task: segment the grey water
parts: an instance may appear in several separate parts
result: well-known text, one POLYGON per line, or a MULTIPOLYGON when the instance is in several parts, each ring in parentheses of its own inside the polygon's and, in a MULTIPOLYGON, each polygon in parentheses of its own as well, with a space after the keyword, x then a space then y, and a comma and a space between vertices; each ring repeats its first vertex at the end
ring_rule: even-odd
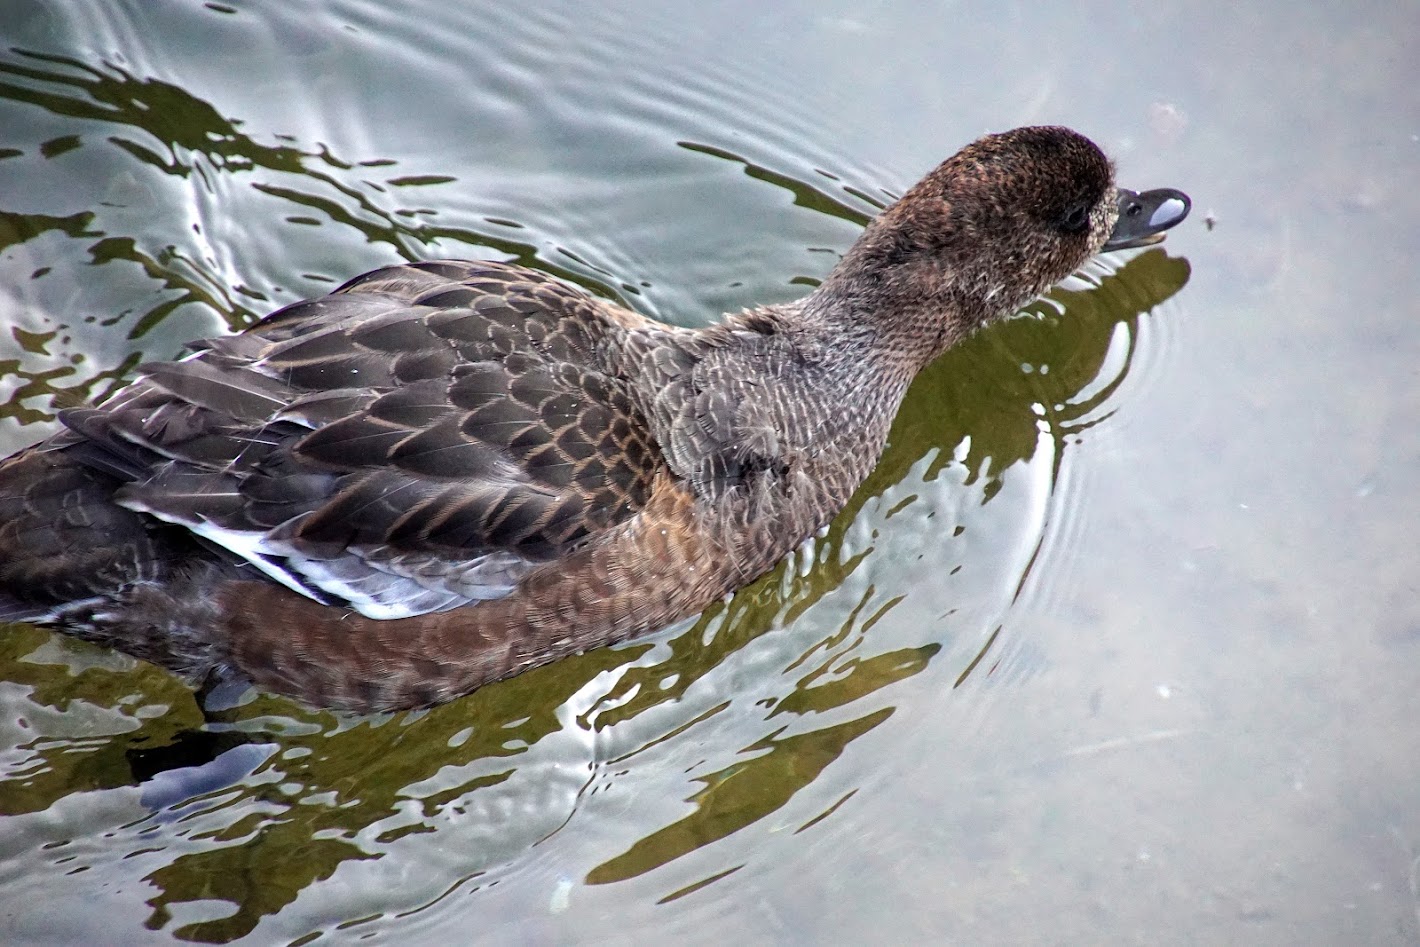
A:
POLYGON ((470 257, 521 261, 679 325, 806 293, 882 204, 975 136, 1021 124, 1068 123, 1114 155, 1122 184, 1188 191, 1195 211, 1162 247, 1112 256, 938 361, 910 392, 882 465, 824 537, 723 606, 648 639, 559 662, 428 712, 352 719, 253 694, 206 723, 189 690, 166 673, 26 625, 0 629, 0 929, 6 942, 540 942, 1413 943, 1420 939, 1420 499, 1420 266, 1420 31, 1408 5, 1290 4, 679 3, 221 2, 8 0, 0 26, 0 456, 42 439, 59 408, 111 394, 140 365, 402 258, 470 257), (145 779, 143 759, 209 737, 211 764, 145 779))

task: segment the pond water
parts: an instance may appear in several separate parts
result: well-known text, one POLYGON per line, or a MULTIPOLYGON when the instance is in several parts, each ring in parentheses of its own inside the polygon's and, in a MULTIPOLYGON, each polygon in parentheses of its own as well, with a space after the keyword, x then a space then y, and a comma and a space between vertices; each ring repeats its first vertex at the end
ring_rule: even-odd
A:
POLYGON ((1117 157, 1122 184, 1188 190, 1196 210, 1162 248, 1115 255, 938 361, 911 390, 882 465, 821 540, 723 606, 648 639, 559 662, 428 712, 350 719, 259 694, 205 721, 189 690, 164 672, 24 625, 0 631, 0 928, 7 943, 466 941, 904 942, 1399 943, 1420 941, 1420 549, 1414 472, 1420 462, 1420 188, 1420 29, 1407 4, 1083 4, 1072 9, 969 3, 612 4, 334 3, 7 0, 0 51, 0 455, 42 439, 58 408, 111 393, 138 366, 387 262, 444 256, 518 260, 680 325, 807 292, 881 204, 981 132, 1047 121, 1079 127, 1117 157), (182 753, 205 766, 165 770, 182 753))

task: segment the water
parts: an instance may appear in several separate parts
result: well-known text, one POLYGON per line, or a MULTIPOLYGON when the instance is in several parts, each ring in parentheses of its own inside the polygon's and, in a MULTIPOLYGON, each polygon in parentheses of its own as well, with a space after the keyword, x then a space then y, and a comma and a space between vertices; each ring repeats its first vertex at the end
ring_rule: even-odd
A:
POLYGON ((1412 942, 1419 938, 1420 748, 1414 733, 1420 618, 1411 476, 1420 451, 1415 314, 1420 122, 1413 12, 1392 6, 1096 5, 1064 12, 979 5, 619 5, 257 4, 9 1, 0 41, 0 453, 42 438, 57 407, 106 394, 141 363, 401 257, 516 258, 673 323, 704 324, 721 311, 797 297, 824 274, 879 204, 980 132, 1045 120, 1078 126, 1117 156, 1123 184, 1187 189, 1196 212, 1162 249, 1116 257, 937 362, 912 389, 881 467, 823 538, 724 606, 646 640, 560 662, 426 713, 348 720, 261 695, 220 713, 207 732, 188 690, 163 672, 23 626, 0 634, 0 926, 9 942, 484 940, 1166 942, 1412 942), (145 779, 155 752, 177 745, 215 763, 145 779))

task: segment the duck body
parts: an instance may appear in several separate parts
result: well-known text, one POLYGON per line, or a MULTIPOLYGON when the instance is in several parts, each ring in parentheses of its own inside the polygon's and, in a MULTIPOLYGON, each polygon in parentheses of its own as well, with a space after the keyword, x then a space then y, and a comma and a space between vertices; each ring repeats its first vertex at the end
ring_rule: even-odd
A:
MULTIPOLYGON (((903 394, 918 370, 977 326, 1014 309, 1074 270, 1123 227, 1110 164, 1092 143, 1069 130, 1045 127, 987 137, 950 159, 875 220, 821 287, 800 302, 745 311, 698 331, 661 324, 524 267, 489 262, 439 261, 387 267, 359 277, 327 296, 282 308, 239 335, 199 343, 184 361, 145 366, 139 379, 104 406, 61 412, 62 432, 0 464, 0 619, 40 622, 158 663, 199 682, 235 676, 318 705, 363 712, 436 704, 541 663, 661 628, 754 580, 832 518, 874 467, 903 394)), ((1152 210, 1133 230, 1147 237, 1182 219, 1187 199, 1181 209, 1152 210)))

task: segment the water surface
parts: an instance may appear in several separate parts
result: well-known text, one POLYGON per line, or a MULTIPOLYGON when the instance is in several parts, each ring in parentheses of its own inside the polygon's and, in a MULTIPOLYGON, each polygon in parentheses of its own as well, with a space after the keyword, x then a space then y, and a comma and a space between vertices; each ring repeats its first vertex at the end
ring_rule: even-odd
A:
POLYGON ((429 712, 351 719, 256 695, 206 726, 189 691, 166 673, 21 625, 0 634, 0 926, 21 942, 448 940, 1142 942, 1412 942, 1420 938, 1420 744, 1414 734, 1420 619, 1412 471, 1420 457, 1416 267, 1420 122, 1413 15, 1392 6, 1091 5, 1068 12, 968 4, 612 5, 548 4, 533 12, 495 4, 15 2, 0 32, 0 454, 42 439, 58 408, 106 395, 150 360, 389 262, 445 256, 517 260, 679 325, 806 293, 883 203, 979 133, 1037 121, 1073 124, 1116 155, 1124 184, 1189 190, 1195 215, 1160 249, 1115 256, 935 363, 911 390, 881 466, 823 538, 729 602, 649 639, 559 662, 429 712), (181 753, 216 764, 152 775, 181 753))

